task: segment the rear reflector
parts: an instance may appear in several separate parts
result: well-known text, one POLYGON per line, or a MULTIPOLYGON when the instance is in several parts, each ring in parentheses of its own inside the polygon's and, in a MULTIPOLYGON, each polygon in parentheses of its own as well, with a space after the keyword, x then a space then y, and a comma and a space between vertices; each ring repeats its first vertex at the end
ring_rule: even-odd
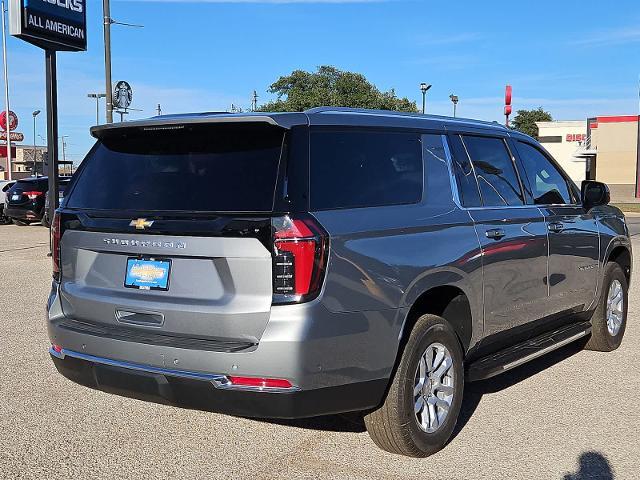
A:
POLYGON ((277 388, 288 389, 294 387, 289 381, 284 379, 262 378, 250 377, 228 376, 229 380, 233 386, 240 386, 260 388, 277 388))
POLYGON ((63 348, 59 345, 53 344, 52 346, 53 350, 57 353, 61 353, 62 349, 63 348))

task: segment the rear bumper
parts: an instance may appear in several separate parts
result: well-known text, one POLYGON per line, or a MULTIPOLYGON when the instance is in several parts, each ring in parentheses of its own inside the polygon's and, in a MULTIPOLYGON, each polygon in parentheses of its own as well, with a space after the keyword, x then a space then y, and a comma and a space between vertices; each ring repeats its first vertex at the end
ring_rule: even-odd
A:
POLYGON ((40 221, 42 218, 42 213, 43 212, 27 208, 13 207, 5 205, 4 216, 20 220, 31 221, 40 221))
POLYGON ((230 388, 224 375, 175 370, 135 364, 64 350, 57 352, 51 348, 50 353, 57 370, 67 378, 81 385, 124 396, 152 402, 246 417, 293 419, 360 410, 374 407, 386 387, 386 379, 311 390, 289 389, 251 390, 230 388))

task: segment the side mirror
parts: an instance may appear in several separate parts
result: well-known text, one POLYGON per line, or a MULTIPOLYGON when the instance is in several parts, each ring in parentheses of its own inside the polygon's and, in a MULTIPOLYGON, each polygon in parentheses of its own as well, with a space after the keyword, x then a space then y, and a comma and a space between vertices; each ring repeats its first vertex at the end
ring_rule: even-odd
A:
POLYGON ((610 192, 608 187, 605 183, 594 181, 583 181, 581 187, 581 198, 583 206, 587 210, 597 206, 607 205, 610 201, 610 192))

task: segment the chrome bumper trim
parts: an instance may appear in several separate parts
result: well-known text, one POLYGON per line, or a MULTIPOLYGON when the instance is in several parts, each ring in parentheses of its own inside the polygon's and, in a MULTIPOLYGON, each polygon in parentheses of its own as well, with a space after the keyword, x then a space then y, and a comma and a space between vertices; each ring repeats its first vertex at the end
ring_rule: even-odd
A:
POLYGON ((241 386, 232 384, 226 375, 220 374, 210 374, 180 370, 176 370, 122 361, 86 354, 70 350, 64 349, 58 352, 52 347, 48 350, 51 355, 62 360, 66 357, 70 357, 94 363, 149 373, 153 373, 181 378, 211 382, 215 388, 221 389, 236 390, 270 393, 289 393, 299 391, 298 387, 285 388, 263 387, 241 386))

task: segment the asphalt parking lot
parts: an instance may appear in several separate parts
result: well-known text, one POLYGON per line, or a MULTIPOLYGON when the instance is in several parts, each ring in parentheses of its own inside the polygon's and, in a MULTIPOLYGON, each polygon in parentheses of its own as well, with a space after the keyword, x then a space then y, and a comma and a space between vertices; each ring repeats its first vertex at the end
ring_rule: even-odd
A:
MULTIPOLYGON (((417 460, 390 455, 378 450, 361 427, 338 417, 283 423, 250 420, 145 403, 83 388, 58 375, 50 360, 43 312, 49 285, 48 231, 39 226, 0 226, 0 478, 146 478, 347 478, 494 479, 640 479, 640 406, 638 402, 640 387, 640 323, 640 300, 636 281, 630 294, 629 322, 622 348, 610 354, 581 351, 571 346, 497 378, 468 386, 458 433, 446 449, 429 458, 417 460)), ((630 218, 635 234, 640 234, 640 218, 630 218)), ((635 235, 634 245, 640 252, 640 235, 635 235)))

